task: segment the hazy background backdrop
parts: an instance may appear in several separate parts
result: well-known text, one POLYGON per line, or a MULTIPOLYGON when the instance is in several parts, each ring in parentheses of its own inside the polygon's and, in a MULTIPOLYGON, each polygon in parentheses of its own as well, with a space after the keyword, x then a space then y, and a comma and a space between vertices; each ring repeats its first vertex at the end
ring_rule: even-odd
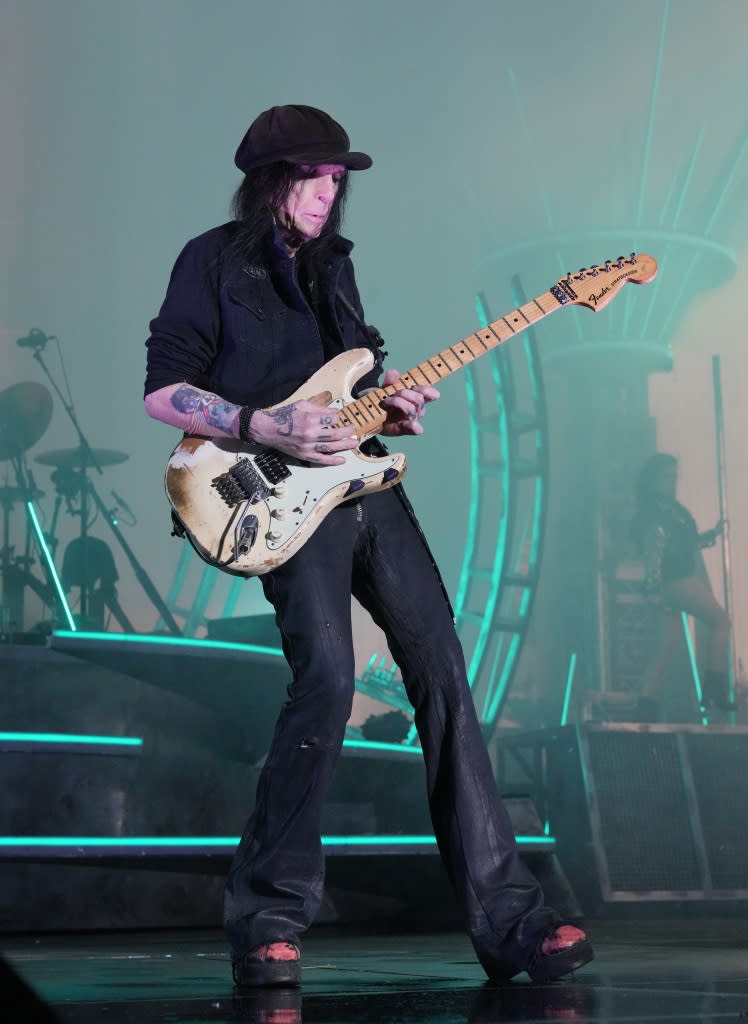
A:
MULTIPOLYGON (((699 271, 687 287, 663 264, 659 309, 678 308, 659 341, 673 346, 674 371, 652 379, 651 402, 660 447, 682 457, 682 498, 705 529, 717 518, 710 356, 720 352, 724 368, 737 642, 742 655, 748 642, 746 480, 743 440, 748 422, 743 298, 748 287, 743 257, 748 239, 744 145, 748 123, 748 5, 742 0, 629 0, 625 3, 398 0, 272 0, 0 0, 0 385, 42 378, 29 353, 14 344, 32 326, 59 336, 81 423, 93 445, 124 450, 130 461, 106 471, 99 490, 124 494, 139 519, 126 535, 163 594, 170 585, 182 545, 171 538, 161 476, 175 432, 146 418, 142 406, 145 336, 162 299, 173 261, 186 240, 227 219, 229 199, 240 178, 231 161, 238 141, 256 113, 276 103, 301 102, 323 107, 345 125, 354 146, 374 155, 374 169, 355 175, 345 232, 356 241, 356 267, 366 312, 387 339, 391 364, 404 369, 475 326, 474 296, 490 256, 521 241, 548 239, 548 256, 521 268, 530 294, 544 290, 558 274, 557 239, 572 267, 618 255, 593 234, 609 227, 631 229, 632 249, 652 230, 668 226, 698 240, 705 235, 735 254, 736 273, 713 289, 699 286, 699 271), (680 186, 694 156, 689 191, 679 211, 680 186)), ((409 490, 452 590, 459 570, 469 496, 464 382, 452 377, 428 420, 426 437, 405 444, 411 457, 409 490)), ((115 545, 121 602, 139 629, 152 627, 155 615, 115 545)), ((50 429, 31 454, 76 444, 73 431, 59 406, 50 429)), ((264 610, 257 582, 248 583, 237 613, 264 610)), ((495 298, 510 307, 507 262, 496 269, 495 298)), ((38 466, 45 515, 52 510, 48 471, 38 466)), ((538 330, 544 354, 554 346, 555 321, 538 330)), ((358 639, 361 657, 379 643, 368 631, 358 639)), ((62 522, 62 544, 78 530, 76 520, 62 522)), ((718 588, 718 554, 709 553, 709 569, 718 588)), ((15 511, 13 536, 20 538, 21 514, 15 511)), ((111 541, 101 521, 92 532, 111 541)), ((547 560, 543 580, 555 572, 547 560)))

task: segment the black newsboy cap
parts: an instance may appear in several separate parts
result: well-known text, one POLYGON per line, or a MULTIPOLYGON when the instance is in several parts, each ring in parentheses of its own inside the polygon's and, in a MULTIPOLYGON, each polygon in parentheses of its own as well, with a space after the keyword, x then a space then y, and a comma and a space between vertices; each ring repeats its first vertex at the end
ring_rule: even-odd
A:
POLYGON ((234 160, 237 167, 245 173, 254 168, 279 161, 304 164, 336 163, 355 171, 370 168, 373 160, 366 154, 350 151, 350 140, 342 126, 322 110, 307 105, 283 105, 270 108, 259 115, 250 126, 237 149, 234 160))

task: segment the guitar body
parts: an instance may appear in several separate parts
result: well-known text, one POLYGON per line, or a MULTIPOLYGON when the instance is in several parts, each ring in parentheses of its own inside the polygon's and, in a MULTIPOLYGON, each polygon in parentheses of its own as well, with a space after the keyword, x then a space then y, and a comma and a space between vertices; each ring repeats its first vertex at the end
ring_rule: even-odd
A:
MULTIPOLYGON (((408 462, 401 452, 373 458, 356 449, 341 453, 346 462, 337 466, 313 466, 259 445, 245 444, 233 438, 209 438, 186 434, 169 457, 165 478, 166 493, 179 523, 198 554, 207 562, 227 572, 244 576, 262 575, 281 564, 297 552, 331 510, 342 502, 395 486, 404 477, 408 462)), ((373 367, 373 357, 369 349, 348 350, 327 363, 275 409, 299 400, 315 401, 337 411, 352 402, 352 387, 373 367)))

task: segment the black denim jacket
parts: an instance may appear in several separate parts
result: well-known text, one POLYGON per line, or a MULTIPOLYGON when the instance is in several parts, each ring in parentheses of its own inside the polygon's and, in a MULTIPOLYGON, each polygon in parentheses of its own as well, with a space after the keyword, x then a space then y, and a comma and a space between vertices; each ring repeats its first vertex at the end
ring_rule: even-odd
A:
MULTIPOLYGON (((294 260, 288 256, 279 233, 268 237, 265 260, 250 265, 231 254, 230 245, 237 225, 232 221, 188 241, 175 263, 161 311, 151 322, 147 348, 146 395, 168 385, 184 381, 214 393, 231 402, 261 408, 281 403, 326 362, 325 347, 317 320, 296 279, 294 260)), ((384 355, 375 332, 367 331, 350 255, 353 243, 338 236, 333 256, 320 279, 321 303, 325 304, 325 318, 341 348, 370 347, 376 360, 373 369, 359 381, 356 391, 379 385, 384 355), (338 300, 341 291, 348 303, 338 300)), ((402 485, 395 489, 428 551, 428 545, 402 485)), ((387 451, 378 438, 365 443, 367 452, 387 451)), ((449 599, 436 563, 430 556, 448 603, 449 599)))
MULTIPOLYGON (((234 403, 262 408, 282 402, 325 363, 327 357, 317 320, 297 282, 294 260, 288 256, 279 235, 268 237, 265 260, 250 265, 232 255, 229 248, 236 225, 230 223, 214 229, 188 242, 176 261, 161 310, 150 326, 145 394, 182 380, 213 392, 234 403)), ((325 319, 340 348, 370 347, 375 354, 375 367, 359 384, 359 388, 376 386, 382 370, 382 352, 362 325, 363 315, 350 255, 353 243, 339 237, 332 257, 320 279, 320 303, 324 304, 325 319), (340 290, 361 321, 337 298, 340 290)))

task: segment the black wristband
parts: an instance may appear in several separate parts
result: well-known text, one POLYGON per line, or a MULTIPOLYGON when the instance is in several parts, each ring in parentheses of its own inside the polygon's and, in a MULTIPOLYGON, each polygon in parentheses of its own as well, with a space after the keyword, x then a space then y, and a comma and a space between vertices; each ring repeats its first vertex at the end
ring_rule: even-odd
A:
POLYGON ((239 439, 243 442, 251 442, 253 439, 250 434, 250 423, 252 415, 259 410, 247 406, 243 406, 240 411, 239 418, 239 439))

